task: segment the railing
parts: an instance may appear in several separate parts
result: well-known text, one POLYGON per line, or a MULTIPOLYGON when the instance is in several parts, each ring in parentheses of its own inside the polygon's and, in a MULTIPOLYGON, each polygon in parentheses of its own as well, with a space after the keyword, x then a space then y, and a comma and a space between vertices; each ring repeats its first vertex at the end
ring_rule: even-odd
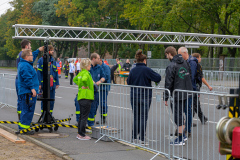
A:
MULTIPOLYGON (((157 88, 141 87, 121 85, 111 85, 111 89, 108 95, 108 101, 107 106, 102 107, 108 107, 108 115, 105 123, 101 125, 101 138, 106 137, 116 140, 122 141, 131 144, 147 149, 156 153, 156 154, 153 158, 159 154, 166 156, 167 158, 190 159, 210 159, 208 160, 217 159, 225 159, 225 156, 221 156, 218 152, 218 142, 215 131, 218 120, 222 117, 228 115, 228 110, 219 110, 215 108, 219 103, 219 96, 223 96, 227 93, 215 93, 175 90, 173 94, 173 98, 169 98, 167 102, 168 106, 165 106, 163 98, 167 94, 169 94, 169 90, 162 88, 157 88), (189 117, 193 117, 192 122, 197 124, 197 126, 193 128, 193 124, 186 125, 186 136, 189 131, 190 132, 192 137, 188 137, 184 145, 170 145, 176 138, 174 135, 177 127, 178 119, 175 119, 181 109, 181 116, 184 124, 189 121, 189 117), (208 119, 204 126, 201 122, 198 116, 197 116, 200 112, 200 109, 208 119), (195 118, 192 111, 187 109, 188 106, 195 106, 195 118), (181 94, 187 96, 184 101, 180 101, 181 94), (152 99, 149 95, 152 90, 152 99), (182 108, 178 108, 180 103, 181 103, 182 108), (174 112, 176 108, 179 112, 174 112), (191 129, 191 133, 189 130, 189 126, 191 129)), ((100 97, 100 106, 103 105, 100 97)), ((101 94, 106 94, 103 90, 101 94)))

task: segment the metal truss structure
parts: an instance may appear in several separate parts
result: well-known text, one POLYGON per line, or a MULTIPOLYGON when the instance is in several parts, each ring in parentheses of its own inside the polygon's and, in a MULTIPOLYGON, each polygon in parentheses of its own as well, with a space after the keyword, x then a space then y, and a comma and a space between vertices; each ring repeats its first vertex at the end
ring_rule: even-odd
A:
POLYGON ((116 29, 100 28, 76 27, 55 26, 37 25, 16 24, 12 26, 15 28, 15 36, 12 38, 18 39, 22 39, 43 40, 49 37, 49 40, 60 41, 76 41, 97 42, 120 43, 127 43, 150 44, 178 45, 200 46, 223 47, 233 47, 240 48, 240 36, 228 35, 206 34, 192 33, 170 32, 157 31, 135 30, 116 29))

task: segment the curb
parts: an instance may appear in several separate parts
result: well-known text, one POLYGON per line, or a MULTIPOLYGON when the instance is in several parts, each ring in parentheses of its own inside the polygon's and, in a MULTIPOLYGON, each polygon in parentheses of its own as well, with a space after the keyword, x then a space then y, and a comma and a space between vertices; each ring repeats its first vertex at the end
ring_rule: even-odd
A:
MULTIPOLYGON (((51 146, 46 144, 31 137, 26 135, 20 135, 18 136, 26 140, 27 141, 28 141, 37 145, 56 155, 57 156, 64 159, 65 160, 73 160, 73 158, 69 157, 68 154, 65 153, 51 146)), ((1 128, 11 133, 15 134, 16 130, 2 124, 0 124, 0 128, 1 128)))

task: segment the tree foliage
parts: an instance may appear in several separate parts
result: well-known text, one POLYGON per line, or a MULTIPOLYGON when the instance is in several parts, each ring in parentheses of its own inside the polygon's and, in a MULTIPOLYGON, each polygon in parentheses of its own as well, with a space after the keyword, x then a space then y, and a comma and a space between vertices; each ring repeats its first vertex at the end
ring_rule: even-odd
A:
MULTIPOLYGON (((9 3, 14 7, 0 17, 0 58, 3 59, 15 58, 20 50, 20 40, 11 39, 15 32, 11 25, 18 24, 29 24, 48 25, 63 26, 86 27, 112 28, 119 29, 148 30, 159 31, 182 32, 233 35, 240 35, 240 0, 152 0, 66 0, 13 0, 9 3)), ((115 57, 119 56, 123 58, 133 58, 137 49, 142 49, 145 54, 150 50, 153 58, 164 58, 164 49, 168 46, 162 45, 119 44, 101 43, 91 42, 91 52, 98 52, 102 58, 108 52, 115 57)), ((57 41, 53 43, 59 56, 67 56, 71 57, 76 56, 79 47, 85 46, 87 48, 88 43, 84 42, 59 42, 57 41)), ((199 47, 196 51, 207 57, 217 57, 223 54, 233 57, 239 56, 238 49, 234 48, 225 48, 199 47)), ((42 41, 32 41, 33 50, 40 46, 42 41)))

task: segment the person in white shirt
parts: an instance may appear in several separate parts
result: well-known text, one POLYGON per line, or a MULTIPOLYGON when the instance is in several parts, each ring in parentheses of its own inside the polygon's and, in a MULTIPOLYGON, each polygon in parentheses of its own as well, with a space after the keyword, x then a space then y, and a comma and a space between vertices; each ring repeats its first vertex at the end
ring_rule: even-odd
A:
POLYGON ((74 60, 72 60, 69 66, 70 80, 70 85, 73 85, 73 78, 75 74, 75 69, 74 60))
POLYGON ((78 58, 78 62, 76 63, 77 73, 76 75, 78 75, 79 71, 80 73, 80 68, 81 58, 78 58))

